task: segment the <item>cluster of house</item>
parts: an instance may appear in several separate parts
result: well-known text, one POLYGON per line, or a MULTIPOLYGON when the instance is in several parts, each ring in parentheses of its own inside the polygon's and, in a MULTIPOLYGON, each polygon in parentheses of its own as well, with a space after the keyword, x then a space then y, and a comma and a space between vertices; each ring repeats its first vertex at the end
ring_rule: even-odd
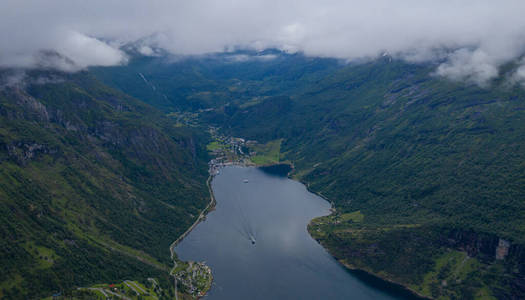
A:
POLYGON ((253 146, 257 141, 246 141, 244 138, 219 136, 214 138, 220 143, 226 146, 211 151, 213 156, 216 157, 209 162, 209 172, 212 176, 218 174, 221 167, 240 163, 244 162, 246 158, 250 156, 255 155, 255 152, 246 153, 249 146, 253 146))
POLYGON ((212 277, 211 269, 203 263, 190 261, 187 268, 174 275, 180 285, 184 287, 185 292, 195 296, 203 296, 211 285, 212 277))

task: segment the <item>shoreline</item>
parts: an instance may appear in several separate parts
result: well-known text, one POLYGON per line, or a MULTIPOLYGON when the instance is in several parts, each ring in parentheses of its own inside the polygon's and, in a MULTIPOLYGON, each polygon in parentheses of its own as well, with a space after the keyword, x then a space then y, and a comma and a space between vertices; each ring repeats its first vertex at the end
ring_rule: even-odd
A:
POLYGON ((433 299, 427 296, 423 295, 412 289, 391 279, 383 277, 370 271, 359 268, 347 263, 345 263, 339 260, 333 256, 327 248, 323 246, 323 248, 327 250, 334 258, 339 263, 347 269, 353 272, 361 272, 367 275, 383 281, 396 287, 405 291, 413 296, 423 299, 427 299, 429 300, 433 299))
MULTIPOLYGON (((175 258, 175 252, 174 248, 202 221, 204 220, 206 216, 211 210, 215 206, 216 202, 211 186, 211 182, 214 178, 214 174, 210 174, 207 179, 206 183, 210 196, 210 201, 206 207, 201 211, 198 217, 192 225, 181 235, 170 245, 170 256, 174 265, 174 269, 177 265, 177 262, 175 258)), ((175 290, 175 299, 178 300, 178 296, 177 281, 176 275, 172 274, 170 270, 169 274, 173 276, 174 280, 175 290)), ((199 298, 205 296, 207 290, 204 294, 199 296, 199 298)), ((213 276, 212 279, 213 282, 213 276)))
POLYGON ((211 186, 211 182, 213 179, 215 175, 210 174, 206 182, 207 187, 210 194, 210 201, 206 207, 201 211, 198 217, 192 225, 172 243, 169 248, 170 248, 170 253, 172 261, 174 258, 175 253, 174 249, 177 245, 179 243, 206 217, 207 213, 209 213, 210 209, 214 207, 216 203, 216 200, 213 193, 211 186))
MULTIPOLYGON (((381 275, 362 268, 359 268, 352 265, 344 262, 339 259, 334 255, 332 253, 329 248, 325 246, 322 242, 314 238, 308 229, 306 230, 312 239, 313 239, 331 256, 341 265, 346 269, 352 272, 361 272, 378 280, 381 280, 387 283, 405 291, 409 293, 413 296, 422 299, 433 299, 429 297, 424 295, 423 295, 407 286, 389 278, 381 276, 381 275)), ((308 191, 318 196, 333 205, 333 203, 327 200, 322 194, 312 191, 307 187, 308 191)), ((331 209, 331 213, 325 216, 329 216, 335 213, 335 209, 333 206, 331 209)), ((309 224, 306 226, 309 227, 312 222, 315 218, 309 221, 309 224)), ((306 184, 300 181, 298 181, 306 185, 306 184)))
MULTIPOLYGON (((206 216, 216 204, 216 200, 211 186, 211 182, 217 173, 211 173, 208 177, 206 183, 210 196, 210 201, 206 207, 200 212, 199 216, 191 226, 173 242, 170 246, 170 256, 173 261, 175 253, 174 249, 198 224, 205 219, 206 216)), ((231 162, 227 163, 223 163, 214 165, 214 170, 218 170, 224 167, 232 166, 251 167, 258 168, 270 165, 259 166, 255 164, 251 163, 241 162, 231 162)), ((281 163, 271 164, 274 165, 278 165, 281 163)), ((293 165, 291 164, 292 168, 293 170, 293 165)), ((285 176, 289 177, 288 174, 285 176)))
MULTIPOLYGON (((389 278, 384 277, 365 269, 359 268, 347 263, 345 263, 335 257, 331 252, 329 248, 324 246, 321 242, 314 238, 307 229, 309 236, 317 242, 333 258, 342 266, 349 271, 355 273, 360 272, 377 280, 380 280, 394 287, 402 290, 410 294, 415 297, 422 299, 432 299, 404 285, 389 278)), ((206 182, 210 195, 210 201, 206 207, 201 212, 199 216, 193 224, 170 245, 170 253, 173 261, 175 253, 174 249, 200 222, 204 220, 206 216, 213 208, 216 203, 216 200, 211 187, 211 182, 216 174, 210 174, 206 182)), ((292 180, 299 182, 305 186, 308 191, 316 195, 331 204, 331 213, 326 216, 328 216, 334 213, 335 209, 331 201, 321 193, 311 190, 307 182, 305 182, 297 178, 293 178, 291 175, 295 169, 293 163, 287 163, 292 167, 289 173, 285 175, 287 177, 292 180)), ((220 165, 220 168, 230 166, 252 167, 256 168, 265 167, 244 163, 232 163, 228 164, 220 165)), ((312 219, 309 224, 314 220, 312 219)), ((272 165, 278 165, 279 163, 272 165)))
MULTIPOLYGON (((324 245, 318 240, 313 237, 307 228, 307 231, 311 238, 313 239, 331 256, 341 265, 346 269, 352 272, 361 272, 376 279, 384 281, 384 282, 392 285, 409 293, 413 296, 423 299, 432 299, 427 296, 423 295, 416 291, 404 285, 389 278, 384 277, 380 275, 364 269, 356 267, 347 263, 345 263, 340 260, 334 255, 332 253, 329 248, 324 245)), ((298 178, 293 178, 291 173, 296 170, 294 164, 290 163, 292 167, 292 172, 291 170, 287 177, 291 179, 299 182, 304 185, 309 192, 314 194, 331 204, 330 214, 326 215, 327 216, 333 215, 336 211, 335 207, 334 202, 327 200, 329 199, 320 192, 315 191, 311 189, 308 183, 298 178)), ((311 220, 307 226, 308 228, 312 222, 315 218, 311 220)))
POLYGON ((409 287, 394 280, 390 278, 384 277, 378 274, 366 269, 357 267, 351 264, 344 262, 333 255, 329 248, 327 247, 321 242, 313 237, 307 229, 310 236, 320 245, 326 250, 328 254, 334 258, 339 264, 349 271, 357 276, 360 280, 364 280, 361 278, 364 275, 375 280, 380 280, 387 284, 392 288, 398 289, 410 294, 410 296, 418 298, 422 300, 426 299, 430 300, 433 299, 414 290, 409 287))

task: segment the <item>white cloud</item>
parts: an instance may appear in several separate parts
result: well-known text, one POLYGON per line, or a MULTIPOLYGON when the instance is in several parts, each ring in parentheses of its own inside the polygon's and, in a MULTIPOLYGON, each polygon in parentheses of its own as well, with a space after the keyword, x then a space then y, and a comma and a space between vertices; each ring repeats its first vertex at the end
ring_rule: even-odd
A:
POLYGON ((525 81, 525 65, 521 65, 517 70, 515 74, 515 75, 519 81, 525 81))
POLYGON ((258 61, 270 61, 277 58, 277 55, 273 54, 254 55, 240 54, 232 54, 234 55, 229 55, 225 57, 226 60, 232 62, 239 62, 258 61))
MULTIPOLYGON (((370 0, 366 1, 348 0, 195 0, 191 1, 173 0, 86 0, 1 0, 0 5, 0 66, 32 66, 40 64, 39 53, 43 50, 56 51, 78 66, 119 64, 126 59, 117 48, 120 44, 141 40, 145 45, 138 52, 150 53, 149 49, 161 48, 178 55, 209 53, 242 47, 249 47, 259 50, 270 47, 276 47, 290 52, 303 51, 306 55, 341 58, 346 60, 375 57, 384 52, 413 61, 448 59, 436 72, 452 78, 484 83, 498 74, 498 66, 520 56, 525 49, 525 18, 521 15, 525 8, 525 0, 494 0, 370 0), (449 49, 458 50, 447 55, 449 49)), ((70 64, 59 60, 51 63, 61 68, 70 64)))
POLYGON ((447 61, 438 67, 436 73, 439 75, 448 77, 454 80, 464 80, 476 83, 482 86, 486 86, 490 80, 498 76, 498 68, 499 62, 496 61, 495 58, 489 55, 481 49, 472 50, 463 48, 452 53, 447 61))
POLYGON ((519 83, 525 86, 525 59, 520 60, 520 64, 512 75, 510 79, 511 84, 519 83))
POLYGON ((61 43, 58 44, 54 50, 66 57, 74 59, 75 67, 84 68, 88 66, 108 66, 122 63, 126 61, 126 57, 122 52, 99 40, 73 31, 71 31, 64 34, 64 38, 61 43))
POLYGON ((154 50, 150 47, 146 45, 143 45, 139 47, 138 50, 139 53, 145 56, 154 56, 155 54, 154 50))

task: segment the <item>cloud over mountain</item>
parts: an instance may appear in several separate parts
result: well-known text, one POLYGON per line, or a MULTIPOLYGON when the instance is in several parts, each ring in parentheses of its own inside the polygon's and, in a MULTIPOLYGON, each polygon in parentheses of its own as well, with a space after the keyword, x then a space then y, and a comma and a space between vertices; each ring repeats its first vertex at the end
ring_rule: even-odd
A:
POLYGON ((246 47, 258 49, 273 47, 289 51, 302 51, 307 55, 353 59, 374 57, 384 52, 410 60, 421 61, 441 59, 442 63, 435 73, 457 79, 465 79, 482 84, 498 75, 499 66, 522 55, 525 49, 525 20, 522 16, 525 6, 525 1, 451 0, 371 0, 367 1, 337 0, 318 1, 308 0, 197 0, 190 1, 172 0, 92 0, 88 1, 72 0, 3 0, 0 4, 0 66, 17 67, 43 66, 74 70, 93 65, 111 65, 126 62, 125 54, 118 47, 124 43, 140 40, 146 54, 150 46, 160 47, 172 53, 186 55, 222 51, 236 47, 246 47), (41 53, 58 53, 54 60, 41 53))

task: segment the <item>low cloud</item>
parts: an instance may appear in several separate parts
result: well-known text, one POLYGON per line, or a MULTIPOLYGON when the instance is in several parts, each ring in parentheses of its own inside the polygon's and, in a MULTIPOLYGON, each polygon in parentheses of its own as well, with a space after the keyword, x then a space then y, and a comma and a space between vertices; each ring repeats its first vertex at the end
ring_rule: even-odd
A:
POLYGON ((525 82, 525 65, 521 65, 517 70, 515 74, 516 79, 521 82, 525 82))
POLYGON ((498 62, 492 57, 480 49, 473 50, 467 49, 461 49, 454 52, 449 56, 447 61, 438 66, 436 73, 439 75, 448 77, 454 80, 463 80, 477 84, 482 86, 486 86, 490 80, 498 76, 498 65, 502 62, 498 62))
POLYGON ((4 46, 5 41, 2 39, 2 46, 0 49, 0 66, 10 68, 53 68, 68 72, 72 72, 80 70, 90 66, 110 66, 125 63, 127 59, 126 55, 120 50, 98 39, 83 34, 78 32, 68 30, 61 32, 54 32, 48 36, 49 40, 39 43, 29 42, 26 48, 23 42, 17 41, 18 48, 10 49, 9 45, 4 46))
POLYGON ((33 74, 29 75, 27 70, 16 68, 18 69, 6 69, 0 70, 0 91, 1 91, 7 88, 23 88, 29 85, 55 84, 59 83, 64 82, 63 74, 53 74, 47 73, 33 74))
POLYGON ((136 50, 145 55, 154 55, 153 49, 161 49, 177 55, 191 55, 225 51, 236 48, 263 49, 273 47, 290 52, 300 51, 310 56, 333 57, 347 60, 373 58, 386 52, 409 61, 441 61, 435 73, 457 80, 465 80, 483 85, 498 75, 500 66, 519 57, 525 51, 525 18, 521 15, 525 8, 525 1, 455 0, 372 0, 368 1, 340 0, 315 1, 311 0, 196 0, 192 1, 166 0, 141 1, 137 0, 48 0, 3 0, 0 4, 0 67, 55 67, 68 72, 94 65, 111 65, 125 63, 126 58, 119 46, 141 40, 141 47, 136 50), (56 57, 45 54, 56 53, 56 57))
POLYGON ((73 68, 84 68, 88 66, 109 66, 126 62, 126 57, 123 52, 95 38, 87 36, 77 32, 71 31, 64 35, 64 39, 58 44, 54 50, 66 57, 73 59, 73 68))
POLYGON ((155 52, 152 48, 146 45, 141 45, 143 46, 138 47, 138 49, 137 49, 139 53, 145 56, 155 56, 156 53, 155 52))
POLYGON ((233 55, 229 55, 225 57, 226 60, 230 62, 239 62, 258 61, 269 61, 273 60, 277 58, 277 55, 273 54, 255 55, 239 54, 235 54, 233 55))
POLYGON ((516 69, 514 73, 512 74, 510 82, 513 84, 519 83, 523 85, 525 88, 525 59, 522 59, 519 65, 516 69))

